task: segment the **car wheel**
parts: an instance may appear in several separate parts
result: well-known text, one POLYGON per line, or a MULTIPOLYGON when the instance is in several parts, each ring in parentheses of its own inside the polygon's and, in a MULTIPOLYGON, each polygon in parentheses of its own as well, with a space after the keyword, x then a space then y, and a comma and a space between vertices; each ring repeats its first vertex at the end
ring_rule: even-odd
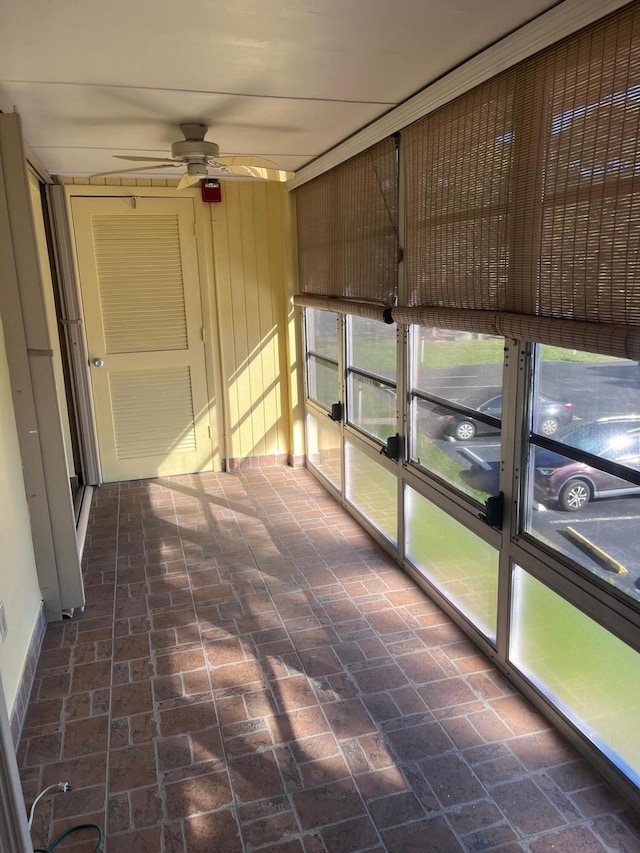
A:
POLYGON ((591 490, 589 484, 582 480, 572 480, 563 486, 559 494, 559 503, 561 508, 566 511, 571 512, 577 511, 583 508, 591 499, 591 490))
POLYGON ((475 437, 476 429, 473 423, 468 421, 464 421, 456 425, 454 433, 456 440, 465 441, 475 437))
POLYGON ((546 417, 541 420, 540 425, 540 431, 543 435, 547 435, 547 436, 555 434, 558 428, 558 422, 555 418, 551 417, 546 417))

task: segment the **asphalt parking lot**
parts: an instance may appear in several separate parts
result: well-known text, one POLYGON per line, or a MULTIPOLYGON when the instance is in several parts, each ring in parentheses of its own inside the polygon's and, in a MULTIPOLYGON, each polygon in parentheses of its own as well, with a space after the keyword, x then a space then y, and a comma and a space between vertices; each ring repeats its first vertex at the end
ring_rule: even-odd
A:
POLYGON ((576 514, 542 508, 533 510, 531 523, 535 533, 558 547, 563 553, 634 598, 640 599, 640 567, 636 534, 640 520, 640 497, 617 497, 592 502, 576 514), (579 546, 567 531, 569 527, 594 545, 595 549, 579 546), (615 563, 624 568, 627 572, 615 572, 615 563), (610 559, 602 559, 604 554, 610 559))

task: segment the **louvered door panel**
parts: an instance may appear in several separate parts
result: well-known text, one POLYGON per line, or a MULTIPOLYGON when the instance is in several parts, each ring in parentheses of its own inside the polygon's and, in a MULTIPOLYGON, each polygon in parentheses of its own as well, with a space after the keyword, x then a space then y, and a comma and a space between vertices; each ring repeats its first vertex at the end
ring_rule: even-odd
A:
POLYGON ((103 477, 107 481, 207 470, 212 467, 212 450, 202 328, 200 293, 192 201, 188 199, 137 199, 135 208, 127 198, 75 198, 72 203, 89 349, 92 361, 91 373, 103 477))
POLYGON ((104 331, 106 352, 110 354, 118 353, 184 349, 188 346, 178 215, 126 217, 97 215, 91 218, 104 331))
POLYGON ((191 452, 196 450, 196 439, 190 370, 186 367, 170 369, 110 372, 110 389, 117 459, 122 460, 147 456, 168 455, 175 452, 191 452), (161 417, 150 417, 151 412, 161 412, 161 417))

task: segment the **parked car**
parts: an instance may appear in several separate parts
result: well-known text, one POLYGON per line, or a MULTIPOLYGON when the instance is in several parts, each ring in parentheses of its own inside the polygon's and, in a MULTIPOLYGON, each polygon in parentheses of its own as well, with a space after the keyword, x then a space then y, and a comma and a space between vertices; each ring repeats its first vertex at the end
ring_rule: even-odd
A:
MULTIPOLYGON (((560 509, 570 512, 581 510, 589 501, 602 497, 640 494, 640 487, 624 479, 589 465, 568 458, 560 454, 536 447, 534 465, 534 493, 537 500, 556 504, 560 509)), ((563 436, 562 441, 569 445, 635 470, 640 470, 640 415, 627 417, 605 418, 578 427, 563 436)))
MULTIPOLYGON (((475 418, 455 412, 446 406, 419 403, 419 427, 424 429, 428 435, 434 438, 452 438, 459 441, 467 441, 478 435, 499 435, 499 429, 475 418)), ((535 411, 536 430, 547 436, 555 435, 560 426, 568 425, 573 419, 572 404, 543 395, 538 395, 535 411)), ((497 419, 502 418, 502 393, 491 393, 491 389, 484 389, 484 393, 478 398, 472 398, 461 401, 464 405, 497 419)))

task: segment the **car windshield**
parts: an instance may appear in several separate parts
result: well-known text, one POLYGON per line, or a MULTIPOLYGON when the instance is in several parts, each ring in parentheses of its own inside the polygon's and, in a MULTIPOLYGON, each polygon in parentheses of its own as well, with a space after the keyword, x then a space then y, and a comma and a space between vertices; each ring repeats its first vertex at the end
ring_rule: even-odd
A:
POLYGON ((498 395, 488 400, 483 404, 479 407, 479 411, 486 413, 490 413, 495 415, 500 416, 502 407, 502 395, 498 395))
POLYGON ((602 455, 609 457, 617 461, 631 461, 639 454, 639 447, 640 437, 637 432, 630 433, 618 436, 609 443, 602 455))
POLYGON ((632 431, 639 429, 639 425, 632 426, 622 423, 595 422, 577 428, 566 434, 563 438, 563 442, 594 455, 603 456, 615 459, 623 453, 624 449, 630 446, 632 431))

